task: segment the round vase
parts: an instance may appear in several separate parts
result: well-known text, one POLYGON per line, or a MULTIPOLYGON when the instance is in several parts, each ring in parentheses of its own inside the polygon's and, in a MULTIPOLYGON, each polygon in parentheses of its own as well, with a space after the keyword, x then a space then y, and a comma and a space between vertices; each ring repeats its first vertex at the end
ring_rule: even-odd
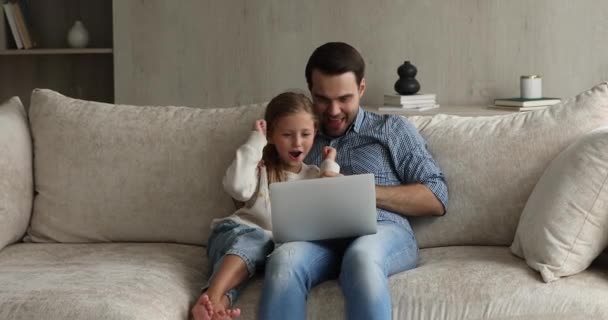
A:
POLYGON ((75 48, 84 48, 88 45, 89 39, 89 35, 87 30, 80 20, 76 20, 74 24, 70 29, 67 36, 67 41, 70 47, 75 48))
POLYGON ((401 95, 409 95, 417 93, 420 89, 420 84, 415 78, 417 73, 417 69, 410 61, 406 61, 396 69, 399 77, 394 86, 395 91, 401 95))
POLYGON ((400 78, 411 78, 415 77, 417 73, 417 69, 414 65, 409 62, 411 61, 405 61, 403 64, 398 67, 397 72, 400 78))
POLYGON ((395 91, 401 95, 409 95, 417 93, 420 89, 420 85, 418 81, 414 78, 399 78, 401 79, 397 80, 394 86, 395 91))

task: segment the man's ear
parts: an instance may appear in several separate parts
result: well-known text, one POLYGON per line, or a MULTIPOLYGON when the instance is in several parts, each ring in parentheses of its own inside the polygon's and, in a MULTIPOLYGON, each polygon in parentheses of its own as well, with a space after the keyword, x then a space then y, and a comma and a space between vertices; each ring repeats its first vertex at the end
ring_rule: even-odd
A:
POLYGON ((360 99, 363 95, 366 88, 365 78, 363 78, 362 77, 361 82, 359 86, 359 97, 360 99))

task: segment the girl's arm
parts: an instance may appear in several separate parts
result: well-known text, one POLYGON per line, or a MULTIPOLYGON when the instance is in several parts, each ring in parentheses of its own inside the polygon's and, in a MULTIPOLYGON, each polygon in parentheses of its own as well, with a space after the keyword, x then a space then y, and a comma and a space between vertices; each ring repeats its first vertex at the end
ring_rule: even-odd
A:
POLYGON ((235 158, 227 170, 223 180, 223 185, 225 190, 230 196, 236 200, 245 202, 252 197, 257 188, 260 168, 258 166, 262 158, 262 151, 267 142, 265 135, 261 132, 256 130, 252 132, 247 142, 237 149, 235 158))

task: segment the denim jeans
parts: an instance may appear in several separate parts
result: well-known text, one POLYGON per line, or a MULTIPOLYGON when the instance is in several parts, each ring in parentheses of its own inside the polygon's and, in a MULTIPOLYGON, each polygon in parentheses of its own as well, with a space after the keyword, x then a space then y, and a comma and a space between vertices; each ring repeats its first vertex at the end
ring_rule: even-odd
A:
MULTIPOLYGON (((217 271, 224 257, 230 254, 238 256, 244 261, 247 267, 249 279, 255 274, 256 269, 260 269, 263 266, 267 256, 274 249, 274 243, 270 235, 265 232, 261 229, 238 223, 232 220, 223 220, 214 227, 209 238, 207 252, 212 272, 207 283, 201 290, 206 291, 214 275, 217 271)), ((236 301, 240 292, 245 287, 247 280, 245 282, 236 287, 231 289, 226 293, 231 305, 236 301)))
POLYGON ((258 317, 260 319, 305 319, 307 297, 312 287, 326 280, 337 277, 346 302, 346 319, 391 319, 391 299, 388 284, 388 276, 416 267, 418 256, 418 247, 410 226, 388 221, 379 221, 377 233, 351 239, 305 242, 291 242, 280 245, 270 256, 266 264, 265 276, 258 317))

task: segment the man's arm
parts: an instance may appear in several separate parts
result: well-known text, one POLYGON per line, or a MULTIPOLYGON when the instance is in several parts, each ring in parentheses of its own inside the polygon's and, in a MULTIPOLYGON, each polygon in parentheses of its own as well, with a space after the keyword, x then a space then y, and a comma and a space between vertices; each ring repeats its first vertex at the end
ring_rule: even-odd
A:
POLYGON ((426 143, 415 127, 408 121, 399 117, 391 117, 389 121, 387 134, 389 138, 387 145, 392 159, 402 184, 398 186, 376 186, 377 207, 385 209, 406 216, 439 216, 445 214, 448 200, 448 192, 443 173, 426 148, 426 143))
POLYGON ((376 206, 380 208, 406 216, 440 216, 446 213, 442 204, 431 190, 422 184, 408 184, 410 185, 390 186, 376 186, 376 206))

